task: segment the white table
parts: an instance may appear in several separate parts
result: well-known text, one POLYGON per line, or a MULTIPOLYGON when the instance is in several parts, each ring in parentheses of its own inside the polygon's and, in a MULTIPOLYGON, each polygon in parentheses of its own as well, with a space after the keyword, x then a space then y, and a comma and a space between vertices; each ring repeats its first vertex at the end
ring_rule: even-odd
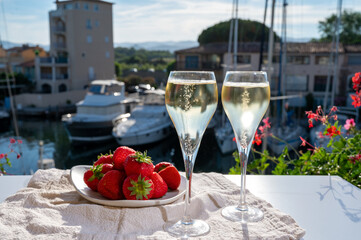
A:
MULTIPOLYGON (((304 239, 314 239, 318 240, 329 239, 341 239, 346 240, 361 239, 361 190, 337 176, 301 176, 247 175, 247 187, 253 194, 270 202, 273 206, 290 215, 296 220, 298 224, 306 230, 306 234, 304 239)), ((31 176, 4 176, 0 178, 0 202, 21 188, 26 186, 31 176)), ((235 184, 240 185, 240 175, 224 175, 235 184)))

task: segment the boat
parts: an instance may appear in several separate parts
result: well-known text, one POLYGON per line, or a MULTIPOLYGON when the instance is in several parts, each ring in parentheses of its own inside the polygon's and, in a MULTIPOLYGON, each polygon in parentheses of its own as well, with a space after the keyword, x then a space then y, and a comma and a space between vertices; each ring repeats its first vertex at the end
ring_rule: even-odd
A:
POLYGON ((172 123, 168 115, 165 105, 140 105, 134 108, 132 112, 130 117, 126 118, 119 118, 115 119, 112 133, 118 144, 123 145, 131 146, 135 146, 153 143, 161 140, 169 136, 172 130, 171 129, 172 123))
POLYGON ((229 121, 227 121, 220 127, 216 127, 214 130, 214 132, 216 139, 217 144, 222 154, 226 154, 234 152, 236 149, 237 151, 237 146, 235 141, 233 141, 234 137, 234 134, 233 129, 229 121))
POLYGON ((281 154, 286 146, 288 147, 288 151, 296 150, 296 152, 299 146, 300 146, 302 142, 300 137, 306 139, 308 135, 305 128, 299 125, 295 124, 290 124, 290 125, 275 127, 270 129, 271 134, 272 135, 267 137, 268 145, 272 152, 276 154, 277 156, 281 154), (280 139, 277 139, 272 136, 274 136, 280 139), (281 139, 282 141, 278 140, 281 139))
POLYGON ((62 121, 68 134, 69 139, 72 144, 97 143, 114 139, 113 138, 112 133, 114 119, 125 118, 129 117, 133 107, 139 103, 138 99, 125 97, 124 83, 114 80, 95 80, 90 83, 88 91, 84 99, 76 104, 76 114, 66 114, 62 116, 62 121))

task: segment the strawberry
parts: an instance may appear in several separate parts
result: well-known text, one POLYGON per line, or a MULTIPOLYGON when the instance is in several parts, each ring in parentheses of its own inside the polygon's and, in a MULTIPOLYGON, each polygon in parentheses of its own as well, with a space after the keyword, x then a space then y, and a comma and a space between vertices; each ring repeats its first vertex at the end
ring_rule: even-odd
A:
POLYGON ((166 183, 162 178, 157 172, 153 172, 150 178, 152 181, 154 185, 154 190, 152 198, 160 198, 165 195, 168 189, 168 187, 166 183))
POLYGON ((123 199, 124 197, 122 193, 122 185, 125 178, 126 177, 124 171, 112 170, 108 172, 107 172, 99 182, 98 187, 98 192, 103 196, 107 198, 112 200, 116 200, 123 199))
POLYGON ((94 191, 97 191, 97 187, 99 182, 99 179, 95 177, 93 171, 91 169, 87 170, 84 174, 84 175, 83 179, 87 186, 94 191))
POLYGON ((161 162, 157 164, 156 163, 154 170, 154 172, 158 172, 165 168, 169 166, 173 166, 174 165, 168 162, 161 162))
POLYGON ((113 164, 113 156, 112 154, 108 154, 102 155, 102 153, 99 157, 98 155, 98 160, 92 165, 95 166, 102 164, 113 164))
POLYGON ((167 184, 169 189, 174 190, 175 190, 179 187, 181 180, 180 174, 179 173, 177 169, 173 166, 169 166, 163 169, 164 170, 159 171, 159 174, 167 184))
POLYGON ((137 153, 128 156, 124 162, 124 169, 127 175, 128 176, 133 175, 137 175, 137 177, 140 173, 142 176, 146 176, 149 177, 152 173, 154 169, 154 166, 150 157, 146 155, 145 151, 144 154, 140 152, 135 152, 137 153))
POLYGON ((104 175, 104 174, 113 169, 113 165, 111 164, 101 164, 100 165, 96 165, 96 166, 91 168, 84 173, 84 181, 87 185, 90 188, 95 191, 97 191, 97 187, 100 180, 104 175))
POLYGON ((123 186, 123 193, 126 199, 131 200, 149 200, 153 195, 154 189, 154 185, 151 179, 145 176, 139 175, 132 175, 127 177, 124 181, 123 186))
POLYGON ((113 156, 114 165, 115 169, 123 170, 124 168, 124 166, 123 165, 125 160, 128 156, 128 155, 136 153, 137 152, 133 149, 125 146, 120 146, 114 151, 113 156))

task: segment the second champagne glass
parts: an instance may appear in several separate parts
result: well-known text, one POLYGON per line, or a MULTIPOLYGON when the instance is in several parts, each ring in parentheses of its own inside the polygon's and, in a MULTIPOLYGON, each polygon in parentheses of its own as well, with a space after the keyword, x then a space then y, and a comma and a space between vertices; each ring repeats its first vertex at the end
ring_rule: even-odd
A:
POLYGON ((188 237, 204 235, 209 232, 210 228, 208 224, 201 220, 196 220, 191 218, 190 208, 191 196, 191 184, 193 168, 202 137, 207 126, 217 107, 218 98, 218 94, 215 77, 213 72, 177 71, 172 71, 169 76, 166 88, 165 99, 166 107, 176 129, 180 143, 185 166, 186 184, 185 206, 183 218, 177 222, 169 222, 164 225, 164 229, 172 235, 180 237, 188 237))
POLYGON ((246 205, 246 190, 245 186, 246 180, 246 172, 248 157, 256 130, 268 107, 270 99, 270 90, 266 72, 248 72, 234 71, 232 72, 227 72, 224 81, 222 89, 222 102, 225 112, 231 123, 235 136, 240 159, 241 179, 240 201, 238 205, 225 207, 222 211, 222 215, 227 219, 234 221, 247 222, 256 222, 263 219, 263 213, 260 209, 246 205))

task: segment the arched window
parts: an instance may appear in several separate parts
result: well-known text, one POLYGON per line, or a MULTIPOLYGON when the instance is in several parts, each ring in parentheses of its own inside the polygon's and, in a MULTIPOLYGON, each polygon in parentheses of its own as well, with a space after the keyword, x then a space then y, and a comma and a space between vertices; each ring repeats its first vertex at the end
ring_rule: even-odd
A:
POLYGON ((45 93, 51 93, 52 91, 51 86, 48 84, 43 84, 41 88, 42 92, 45 93))
POLYGON ((67 88, 65 84, 60 84, 58 88, 58 92, 63 92, 67 91, 67 88))

